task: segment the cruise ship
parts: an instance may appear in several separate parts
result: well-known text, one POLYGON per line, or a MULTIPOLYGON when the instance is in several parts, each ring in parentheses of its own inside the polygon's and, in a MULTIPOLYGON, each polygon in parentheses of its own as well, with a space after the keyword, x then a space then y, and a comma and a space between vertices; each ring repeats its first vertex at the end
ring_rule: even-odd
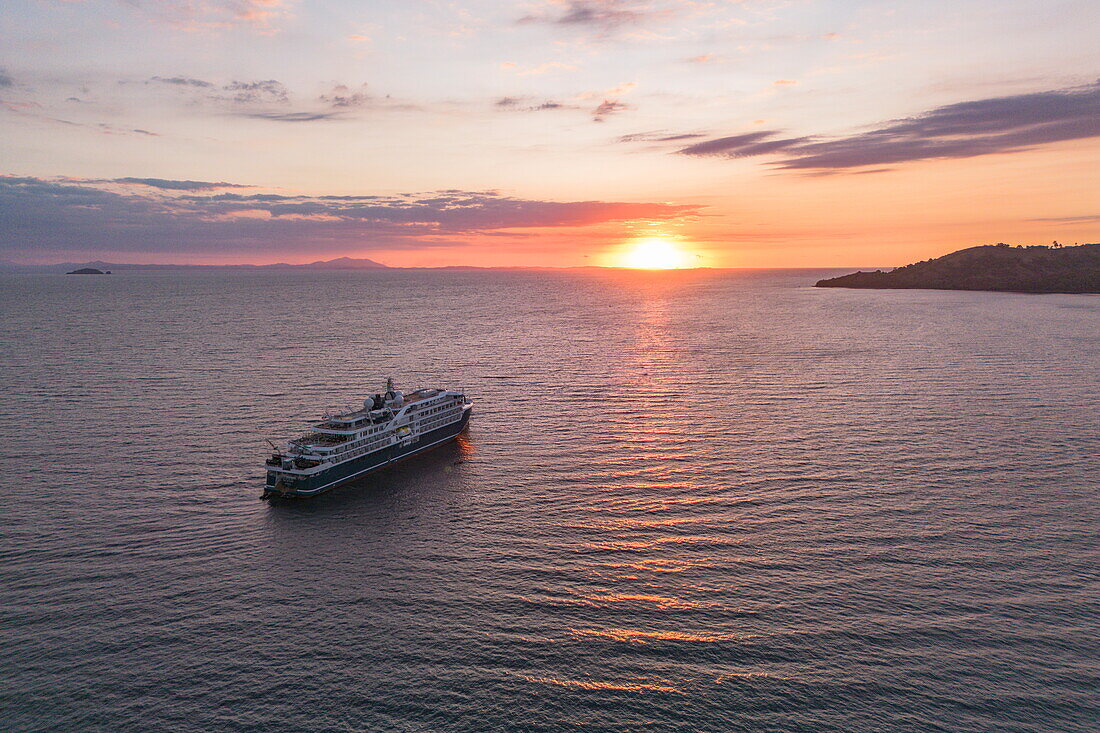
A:
POLYGON ((393 380, 388 379, 386 393, 374 395, 365 400, 362 408, 338 414, 327 414, 304 435, 288 442, 282 450, 271 444, 275 451, 266 462, 267 474, 263 498, 299 498, 313 496, 456 438, 468 425, 473 406, 463 392, 438 389, 421 389, 407 394, 394 389, 393 380))

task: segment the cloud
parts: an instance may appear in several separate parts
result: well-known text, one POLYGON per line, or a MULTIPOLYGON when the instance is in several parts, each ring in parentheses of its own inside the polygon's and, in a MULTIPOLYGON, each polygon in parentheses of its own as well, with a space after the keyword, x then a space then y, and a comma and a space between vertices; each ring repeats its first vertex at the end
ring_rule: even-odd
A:
POLYGON ((393 107, 408 106, 374 98, 367 93, 365 83, 353 88, 345 84, 335 84, 330 90, 315 97, 311 102, 295 100, 287 86, 277 79, 253 80, 235 80, 220 86, 210 82, 185 76, 170 77, 152 77, 149 81, 168 85, 186 93, 190 102, 200 101, 230 116, 278 122, 312 122, 345 118, 354 110, 374 105, 393 107))
POLYGON ((937 158, 966 158, 995 153, 1012 152, 1056 142, 1100 136, 1100 81, 1090 86, 986 99, 943 106, 914 117, 895 121, 871 131, 838 139, 806 144, 795 150, 796 156, 784 161, 780 166, 790 169, 838 169, 872 165, 883 165, 937 158))
POLYGON ((5 88, 14 86, 14 81, 12 77, 7 73, 5 69, 0 68, 0 88, 5 88))
POLYGON ((43 112, 41 105, 33 102, 9 102, 0 100, 0 106, 13 115, 27 119, 43 121, 71 128, 84 128, 101 134, 114 135, 137 135, 153 137, 159 137, 159 134, 148 130, 137 128, 128 129, 102 122, 79 122, 54 116, 43 112))
POLYGON ((275 24, 287 16, 287 4, 282 0, 150 0, 142 3, 133 2, 127 4, 137 11, 147 13, 159 21, 186 31, 216 31, 243 27, 262 34, 272 34, 277 32, 275 24))
POLYGON ((536 103, 529 97, 500 97, 494 103, 495 107, 508 110, 529 112, 536 111, 545 111, 563 109, 577 109, 573 106, 564 104, 551 100, 547 100, 536 103))
POLYGON ((240 104, 289 102, 289 95, 287 89, 282 83, 276 80, 266 80, 262 81, 244 82, 234 81, 222 88, 233 95, 232 100, 240 104))
POLYGON ((737 158, 768 154, 788 149, 803 143, 810 138, 790 138, 770 139, 778 132, 767 130, 713 139, 694 144, 677 151, 681 154, 692 156, 714 156, 732 158, 737 158))
POLYGON ((106 180, 87 181, 92 183, 96 182, 130 184, 146 186, 158 189, 180 191, 195 191, 233 188, 252 188, 252 186, 222 182, 210 182, 187 180, 177 180, 153 178, 143 178, 126 177, 106 180))
POLYGON ((0 176, 0 251, 21 255, 71 251, 196 252, 283 252, 330 251, 339 245, 382 248, 418 248, 432 246, 444 237, 451 243, 469 238, 530 229, 583 227, 618 222, 674 220, 697 215, 701 207, 675 204, 592 201, 557 202, 508 197, 495 192, 450 190, 424 194, 315 196, 262 193, 200 193, 208 188, 238 187, 234 184, 135 178, 114 179, 154 189, 119 192, 107 182, 0 176))
POLYGON ((1100 213, 1093 215, 1085 215, 1058 217, 1033 218, 1028 220, 1034 222, 1042 222, 1066 224, 1083 224, 1100 223, 1100 213))
POLYGON ((776 164, 779 168, 795 170, 837 171, 870 166, 885 166, 930 159, 958 159, 998 153, 1016 152, 1052 143, 1100 136, 1100 82, 1086 86, 970 101, 938 107, 913 117, 890 121, 868 131, 830 139, 822 137, 779 137, 782 131, 768 130, 706 140, 678 150, 682 155, 736 158, 781 153, 787 156, 776 164))
POLYGON ((625 82, 612 89, 582 92, 574 95, 564 102, 553 100, 536 101, 537 98, 530 96, 506 96, 497 98, 492 104, 499 109, 528 112, 554 110, 577 110, 586 112, 592 116, 593 121, 602 122, 609 116, 635 108, 619 100, 619 96, 628 94, 638 85, 634 82, 625 82))
POLYGON ((630 81, 622 83, 612 88, 601 91, 595 91, 585 92, 578 95, 578 99, 604 99, 629 94, 638 86, 637 82, 630 81))
POLYGON ((602 122, 609 116, 632 108, 631 106, 616 100, 608 100, 604 99, 593 111, 593 120, 597 122, 602 122))
POLYGON ((338 117, 338 113, 332 112, 276 112, 254 111, 243 111, 236 114, 238 116, 256 119, 283 122, 309 122, 325 120, 330 120, 338 117))
POLYGON ((679 151, 679 153, 686 155, 707 156, 713 155, 728 156, 745 147, 756 143, 776 133, 772 131, 761 131, 739 135, 718 138, 694 144, 679 151))
POLYGON ((64 107, 57 102, 40 103, 30 99, 19 101, 0 99, 0 109, 28 119, 32 118, 65 125, 91 128, 109 134, 156 135, 145 129, 127 129, 119 125, 97 124, 87 119, 100 110, 105 114, 118 114, 118 107, 106 105, 99 100, 111 97, 115 88, 138 93, 144 100, 134 99, 134 107, 140 101, 149 102, 151 97, 159 108, 172 104, 191 115, 198 111, 202 114, 283 123, 314 123, 348 119, 374 112, 413 110, 418 108, 406 101, 368 92, 368 85, 335 83, 307 93, 295 92, 282 81, 274 78, 258 79, 239 78, 227 81, 182 74, 147 76, 134 83, 124 79, 114 84, 108 94, 97 94, 95 85, 83 88, 80 96, 64 97, 64 107))
POLYGON ((215 86, 210 82, 192 78, 179 76, 166 78, 157 76, 152 76, 149 81, 178 86, 204 88, 209 88, 215 86))
POLYGON ((556 7, 553 12, 530 14, 519 19, 519 23, 546 23, 567 26, 593 26, 604 30, 637 23, 657 13, 650 8, 648 3, 636 2, 629 0, 570 0, 564 3, 553 3, 556 7))
POLYGON ((352 91, 347 85, 339 84, 334 87, 330 93, 319 96, 317 100, 335 109, 349 109, 363 106, 371 102, 371 98, 365 91, 367 84, 362 84, 359 91, 352 91))
POLYGON ((701 133, 675 133, 664 131, 656 131, 658 132, 637 133, 621 136, 617 141, 623 143, 646 142, 681 142, 686 140, 702 138, 707 136, 701 133))

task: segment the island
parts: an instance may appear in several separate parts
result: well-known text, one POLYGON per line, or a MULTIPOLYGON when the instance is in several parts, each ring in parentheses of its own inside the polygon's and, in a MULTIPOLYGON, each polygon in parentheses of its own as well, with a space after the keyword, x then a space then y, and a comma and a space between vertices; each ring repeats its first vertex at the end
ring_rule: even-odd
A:
POLYGON ((139 264, 111 263, 98 260, 87 262, 70 262, 50 264, 22 264, 6 260, 0 260, 0 273, 25 274, 112 274, 112 270, 121 272, 134 271, 164 271, 219 272, 233 270, 262 271, 291 270, 382 270, 393 269, 381 263, 365 258, 341 257, 337 259, 300 264, 277 263, 260 265, 250 264, 139 264))
POLYGON ((1088 244, 1073 246, 1052 245, 1014 246, 1001 243, 967 248, 937 258, 908 265, 888 271, 858 272, 816 282, 816 287, 880 289, 930 289, 1040 293, 1100 293, 1100 244, 1088 244))

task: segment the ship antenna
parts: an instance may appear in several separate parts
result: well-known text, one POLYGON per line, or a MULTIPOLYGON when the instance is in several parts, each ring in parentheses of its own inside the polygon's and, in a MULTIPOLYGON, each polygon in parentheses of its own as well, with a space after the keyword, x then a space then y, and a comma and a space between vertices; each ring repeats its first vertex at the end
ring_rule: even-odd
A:
POLYGON ((264 440, 271 446, 275 453, 281 456, 282 452, 269 438, 264 440))

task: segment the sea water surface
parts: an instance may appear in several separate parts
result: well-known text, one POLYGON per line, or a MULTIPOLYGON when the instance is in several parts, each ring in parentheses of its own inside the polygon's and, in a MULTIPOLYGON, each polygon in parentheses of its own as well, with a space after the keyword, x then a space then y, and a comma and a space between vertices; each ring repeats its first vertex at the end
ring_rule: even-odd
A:
POLYGON ((0 277, 0 724, 12 731, 1096 731, 1100 705, 1100 296, 812 289, 822 271, 384 271, 257 273, 120 272, 108 277, 21 275, 0 277), (328 408, 353 404, 393 375, 401 387, 463 387, 476 404, 470 431, 458 442, 312 501, 274 505, 260 501, 267 439, 291 438, 328 408))

